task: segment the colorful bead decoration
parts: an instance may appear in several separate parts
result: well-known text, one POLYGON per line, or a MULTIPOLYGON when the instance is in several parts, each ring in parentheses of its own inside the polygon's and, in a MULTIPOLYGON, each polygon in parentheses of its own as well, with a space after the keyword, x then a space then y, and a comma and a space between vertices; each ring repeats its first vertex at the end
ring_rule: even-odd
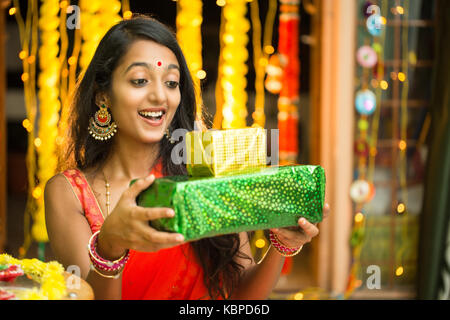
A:
POLYGON ((375 111, 376 107, 376 98, 375 94, 371 91, 367 89, 365 90, 361 90, 356 93, 355 104, 357 110, 360 114, 365 115, 370 115, 375 111))
POLYGON ((352 200, 356 203, 361 203, 366 202, 368 198, 371 191, 370 185, 367 181, 363 180, 360 179, 353 182, 350 188, 350 196, 352 200))
POLYGON ((355 141, 354 150, 356 155, 363 157, 364 157, 368 156, 369 152, 369 146, 366 140, 362 139, 359 139, 355 141))
POLYGON ((366 24, 368 31, 371 35, 376 37, 381 35, 382 31, 384 30, 384 26, 383 21, 381 16, 377 14, 373 14, 367 19, 366 24))
POLYGON ((363 46, 357 50, 357 60, 360 65, 365 68, 371 68, 375 66, 377 62, 378 58, 377 59, 377 54, 373 48, 369 46, 363 46))

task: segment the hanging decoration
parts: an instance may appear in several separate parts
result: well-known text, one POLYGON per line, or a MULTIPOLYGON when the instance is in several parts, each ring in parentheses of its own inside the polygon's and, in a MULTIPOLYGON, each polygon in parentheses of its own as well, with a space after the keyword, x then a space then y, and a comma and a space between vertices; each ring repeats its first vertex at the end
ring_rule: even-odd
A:
POLYGON ((287 61, 285 56, 278 53, 270 56, 266 70, 267 76, 265 82, 265 87, 270 93, 275 94, 279 94, 282 88, 283 70, 286 65, 287 61))
MULTIPOLYGON (((408 41, 409 27, 408 23, 403 23, 402 26, 402 57, 401 72, 398 73, 397 78, 402 85, 400 107, 400 140, 398 144, 399 152, 400 152, 399 171, 400 195, 396 207, 397 214, 402 216, 403 221, 408 218, 408 200, 407 177, 407 150, 408 146, 407 141, 408 110, 407 109, 409 89, 409 79, 408 75, 409 65, 409 43, 408 41)), ((404 223, 404 227, 402 229, 402 240, 396 253, 395 262, 395 272, 396 276, 401 276, 405 273, 404 256, 410 242, 406 241, 408 237, 408 223, 404 223)), ((409 0, 405 0, 402 7, 396 7, 397 15, 401 12, 404 20, 408 22, 409 18, 409 8, 410 4, 409 0)))
MULTIPOLYGON (((65 157, 64 147, 66 146, 66 142, 68 129, 68 121, 70 108, 70 104, 72 100, 72 95, 74 91, 76 83, 77 69, 81 46, 82 41, 80 28, 75 28, 73 31, 73 47, 72 52, 68 58, 67 47, 68 38, 66 24, 67 18, 67 14, 75 14, 74 8, 70 6, 68 1, 60 3, 61 7, 60 29, 61 37, 61 47, 66 49, 61 50, 60 58, 61 66, 61 109, 60 120, 58 124, 58 135, 56 139, 57 153, 58 157, 65 157)), ((61 167, 65 160, 60 158, 58 161, 59 166, 57 171, 63 171, 61 167)))
POLYGON ((14 5, 9 11, 10 15, 14 15, 16 19, 19 29, 20 40, 22 49, 19 54, 19 58, 22 60, 23 72, 21 79, 24 85, 24 91, 26 114, 27 117, 22 122, 23 127, 27 130, 28 136, 28 143, 26 159, 28 184, 28 197, 25 210, 24 219, 24 243, 19 249, 19 255, 23 257, 32 241, 30 229, 33 222, 37 206, 36 199, 32 195, 36 187, 36 174, 37 168, 36 163, 35 134, 37 107, 36 84, 36 58, 38 46, 38 10, 37 1, 30 1, 25 23, 21 15, 19 1, 15 0, 14 5))
POLYGON ((252 126, 263 127, 265 126, 265 113, 264 109, 265 101, 264 79, 266 66, 268 65, 268 61, 269 55, 273 53, 274 49, 272 45, 272 38, 274 22, 276 16, 277 0, 270 0, 266 16, 263 37, 263 44, 261 47, 261 24, 259 16, 259 9, 258 0, 250 1, 252 27, 253 61, 255 72, 255 110, 252 115, 253 121, 254 121, 252 126))
POLYGON ((344 297, 348 298, 363 282, 359 279, 360 267, 360 256, 365 235, 366 211, 364 207, 374 198, 376 191, 373 180, 374 159, 377 153, 376 147, 377 143, 380 108, 381 94, 387 87, 387 83, 384 79, 384 53, 385 35, 384 28, 387 5, 387 0, 382 0, 381 8, 368 1, 362 7, 362 13, 366 20, 366 29, 370 36, 365 39, 365 44, 356 51, 356 60, 362 69, 360 89, 355 94, 355 108, 359 118, 357 127, 358 131, 354 149, 357 161, 356 179, 351 185, 349 193, 354 205, 355 210, 351 240, 352 252, 352 263, 349 277, 344 297), (368 139, 369 122, 370 116, 372 133, 368 139), (376 93, 369 89, 370 84, 375 89, 376 93), (366 167, 369 160, 369 168, 366 167))
POLYGON ((197 104, 197 116, 200 120, 201 117, 203 105, 201 93, 201 80, 205 79, 206 73, 202 68, 202 46, 201 27, 203 19, 202 14, 202 0, 177 0, 177 15, 176 19, 177 31, 177 39, 183 52, 185 55, 189 69, 191 73, 194 84, 197 104))
MULTIPOLYGON (((253 121, 253 127, 265 128, 265 114, 264 110, 265 102, 265 87, 264 80, 265 72, 268 62, 268 56, 274 52, 272 41, 273 28, 276 15, 277 5, 277 0, 269 0, 269 5, 265 20, 264 31, 262 35, 259 6, 257 0, 250 1, 250 3, 252 30, 253 62, 255 71, 255 110, 252 115, 253 121), (261 38, 263 38, 263 44, 261 47, 261 38)), ((261 257, 264 257, 269 247, 269 241, 265 236, 263 230, 256 230, 251 240, 251 249, 254 256, 257 255, 258 250, 261 250, 261 257)), ((279 87, 281 91, 281 81, 279 87)), ((282 73, 281 68, 279 73, 282 73)))
POLYGON ((107 31, 107 30, 122 19, 119 13, 121 9, 121 2, 117 0, 104 1, 98 0, 80 0, 81 22, 81 34, 83 42, 81 49, 81 55, 79 63, 82 70, 80 74, 83 74, 90 62, 101 39, 107 31))
MULTIPOLYGON (((269 58, 266 69, 267 77, 265 81, 265 88, 270 92, 274 94, 279 94, 278 101, 279 155, 280 165, 284 165, 296 163, 298 152, 298 119, 299 97, 299 75, 300 71, 299 52, 299 46, 298 42, 299 36, 299 0, 280 0, 279 26, 278 31, 279 38, 277 52, 269 58)), ((285 275, 290 273, 292 268, 292 258, 287 258, 281 273, 285 275)))
POLYGON ((279 140, 279 153, 281 165, 293 163, 297 162, 298 148, 298 119, 299 97, 299 76, 300 68, 298 43, 299 35, 299 0, 280 0, 279 29, 278 53, 283 61, 284 58, 286 62, 283 68, 282 85, 278 100, 278 118, 279 140))
MULTIPOLYGON (((373 44, 369 47, 367 43, 357 51, 357 61, 363 68, 361 88, 356 94, 355 106, 360 116, 358 123, 359 136, 355 144, 355 153, 358 158, 358 178, 351 186, 350 195, 355 204, 355 215, 351 243, 353 250, 352 268, 346 293, 347 298, 363 283, 359 278, 360 271, 360 258, 365 231, 365 224, 364 205, 370 202, 375 194, 375 188, 373 183, 377 142, 379 134, 380 109, 383 91, 387 90, 389 86, 384 73, 384 63, 385 29, 388 6, 388 0, 381 0, 381 8, 376 9, 369 1, 364 7, 367 12, 367 31, 372 37, 373 44), (372 114, 371 132, 370 139, 367 140, 366 133, 368 126, 367 119, 372 114), (375 95, 369 88, 369 82, 375 91, 375 95), (369 81, 369 73, 371 69, 373 78, 369 81), (368 157, 368 164, 366 169, 366 157, 368 157)), ((391 10, 400 26, 401 42, 395 44, 402 47, 395 52, 402 52, 402 56, 394 56, 400 63, 400 70, 395 64, 390 76, 393 82, 393 88, 401 87, 400 108, 400 136, 396 136, 394 128, 393 140, 399 143, 393 147, 394 167, 398 165, 398 173, 400 192, 393 192, 392 207, 394 212, 391 213, 390 218, 395 220, 399 214, 404 220, 408 212, 406 151, 408 146, 407 141, 407 129, 408 115, 407 110, 409 86, 408 81, 408 71, 411 54, 408 45, 408 33, 409 1, 405 0, 402 6, 394 6, 391 10)), ((404 256, 407 251, 410 244, 408 240, 408 222, 406 221, 401 225, 402 230, 399 248, 395 237, 391 236, 392 264, 393 270, 388 270, 392 277, 400 277, 405 275, 404 256)))
POLYGON ((82 50, 82 57, 79 62, 82 67, 86 68, 101 38, 110 27, 121 19, 118 13, 121 7, 120 2, 116 0, 107 2, 95 0, 86 1, 80 0, 81 14, 81 24, 83 28, 74 30, 74 43, 72 55, 67 59, 68 40, 67 33, 67 14, 73 11, 69 1, 43 0, 39 10, 37 1, 29 1, 26 23, 22 19, 18 1, 14 1, 14 7, 10 9, 10 13, 15 15, 19 27, 22 49, 19 56, 23 63, 22 81, 24 82, 25 102, 27 117, 22 123, 28 134, 27 166, 29 195, 25 211, 24 224, 24 242, 19 251, 19 257, 24 258, 32 241, 38 242, 38 259, 45 260, 45 244, 48 240, 45 223, 45 213, 43 196, 45 185, 50 177, 56 173, 58 162, 58 152, 64 144, 64 138, 67 130, 68 106, 76 81, 78 61, 78 55, 82 50), (38 55, 40 70, 36 83, 36 55, 38 55), (39 101, 39 120, 37 116, 37 97, 39 101), (38 31, 40 31, 40 46, 38 46, 38 31), (85 41, 81 50, 82 39, 85 41))
POLYGON ((247 0, 227 0, 225 3, 221 2, 222 8, 221 31, 220 39, 221 43, 221 56, 219 61, 218 74, 218 84, 220 87, 219 91, 216 95, 220 94, 220 98, 216 100, 217 109, 216 112, 216 117, 219 110, 222 110, 221 115, 217 116, 222 118, 221 124, 221 128, 225 129, 246 127, 247 107, 247 94, 245 89, 247 84, 246 76, 248 69, 246 62, 248 58, 248 52, 246 47, 248 42, 248 38, 247 33, 250 28, 249 22, 246 18, 247 8, 247 0))
POLYGON ((361 90, 356 93, 355 103, 356 109, 361 115, 370 115, 375 111, 376 105, 376 98, 375 94, 371 91, 367 89, 363 90, 361 90))
POLYGON ((374 49, 370 46, 363 46, 357 50, 357 60, 360 65, 365 68, 371 68, 375 66, 378 60, 377 55, 377 54, 374 49))
POLYGON ((46 183, 55 173, 57 163, 57 159, 55 153, 55 141, 57 134, 57 125, 59 118, 58 114, 60 109, 59 91, 60 71, 60 64, 58 59, 59 49, 58 43, 60 36, 58 29, 59 27, 59 12, 60 10, 59 1, 55 0, 44 0, 40 8, 39 27, 41 39, 41 45, 39 49, 39 54, 40 72, 38 78, 38 85, 39 111, 40 115, 39 120, 39 131, 37 137, 34 142, 38 156, 38 165, 37 176, 39 183, 32 192, 32 196, 36 199, 37 205, 37 209, 34 213, 34 223, 31 230, 32 237, 38 242, 48 242, 48 236, 46 231, 43 192, 46 183))

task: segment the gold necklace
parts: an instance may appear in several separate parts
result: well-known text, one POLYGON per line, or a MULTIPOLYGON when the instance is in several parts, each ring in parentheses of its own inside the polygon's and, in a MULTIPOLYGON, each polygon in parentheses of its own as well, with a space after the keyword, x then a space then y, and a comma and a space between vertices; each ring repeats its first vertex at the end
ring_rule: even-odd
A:
POLYGON ((106 196, 106 208, 107 210, 106 217, 103 218, 105 218, 109 215, 110 209, 110 186, 106 178, 106 176, 103 171, 102 171, 104 178, 105 182, 106 196))

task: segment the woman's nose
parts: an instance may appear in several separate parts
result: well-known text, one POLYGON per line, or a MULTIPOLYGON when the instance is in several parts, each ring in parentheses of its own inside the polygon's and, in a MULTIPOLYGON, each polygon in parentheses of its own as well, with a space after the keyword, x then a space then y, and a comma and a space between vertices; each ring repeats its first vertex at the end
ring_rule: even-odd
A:
POLYGON ((166 96, 164 88, 162 81, 154 81, 150 87, 149 98, 153 103, 157 104, 161 104, 165 102, 166 96))

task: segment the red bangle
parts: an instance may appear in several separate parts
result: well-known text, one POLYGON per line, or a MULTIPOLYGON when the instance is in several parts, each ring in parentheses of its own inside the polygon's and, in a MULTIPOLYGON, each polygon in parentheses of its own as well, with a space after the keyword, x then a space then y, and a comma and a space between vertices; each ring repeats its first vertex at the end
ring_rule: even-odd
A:
POLYGON ((302 247, 303 246, 297 247, 288 247, 284 245, 283 245, 276 235, 271 230, 269 233, 270 242, 278 252, 282 255, 286 257, 290 257, 295 255, 299 253, 301 251, 302 247))
POLYGON ((125 254, 119 259, 113 261, 107 260, 99 256, 96 250, 98 238, 99 230, 92 235, 89 241, 88 248, 89 256, 92 264, 97 270, 101 270, 111 272, 116 272, 120 273, 123 268, 128 260, 129 256, 129 250, 127 250, 125 254))

